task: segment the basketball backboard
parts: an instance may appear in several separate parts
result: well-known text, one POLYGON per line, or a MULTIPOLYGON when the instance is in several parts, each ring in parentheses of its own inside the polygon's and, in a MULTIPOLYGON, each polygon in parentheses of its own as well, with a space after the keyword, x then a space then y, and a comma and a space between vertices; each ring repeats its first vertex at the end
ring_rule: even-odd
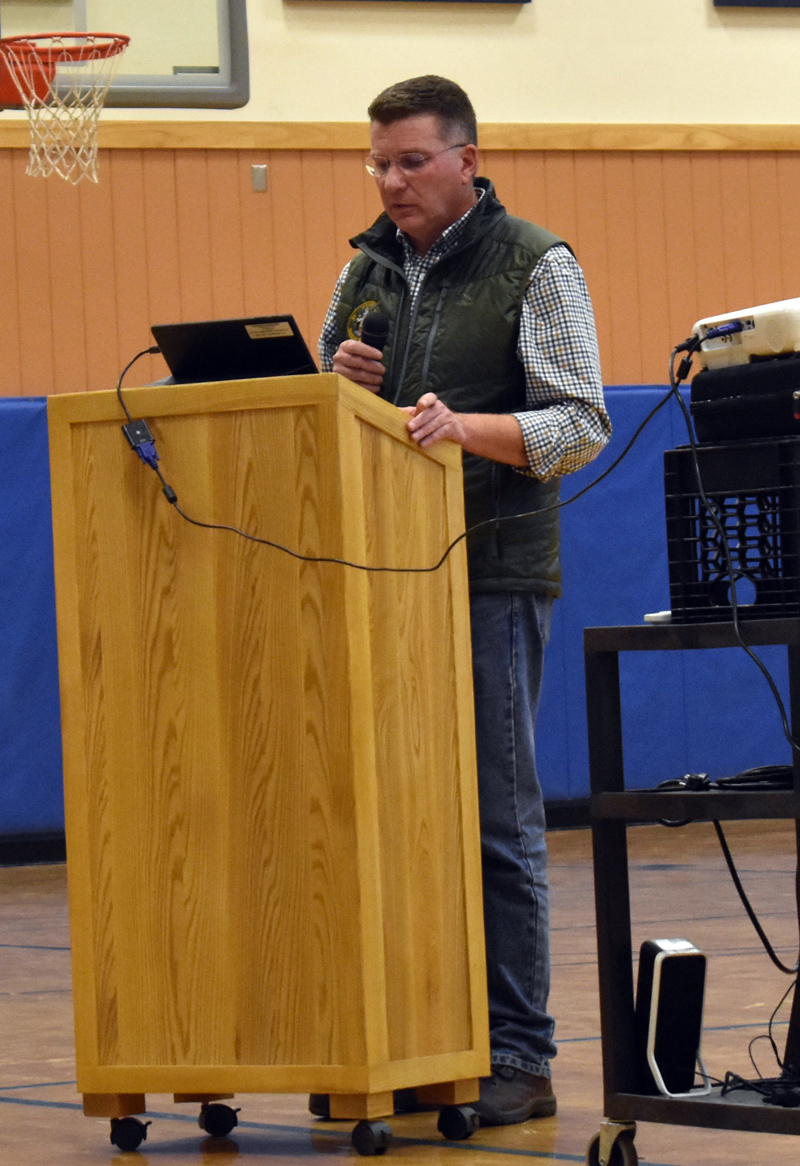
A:
POLYGON ((161 0, 157 3, 135 3, 130 0, 0 0, 0 33, 3 37, 40 33, 94 31, 126 34, 132 39, 104 103, 112 107, 172 107, 239 108, 249 100, 249 67, 245 0, 161 0))

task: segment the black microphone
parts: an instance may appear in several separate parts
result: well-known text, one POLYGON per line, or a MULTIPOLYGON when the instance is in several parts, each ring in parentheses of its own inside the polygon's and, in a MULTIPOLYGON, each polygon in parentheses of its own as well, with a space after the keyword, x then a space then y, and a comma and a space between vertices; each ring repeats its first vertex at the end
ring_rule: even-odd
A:
POLYGON ((361 325, 359 340, 363 343, 382 352, 386 344, 390 327, 390 318, 382 312, 369 311, 364 318, 361 325))

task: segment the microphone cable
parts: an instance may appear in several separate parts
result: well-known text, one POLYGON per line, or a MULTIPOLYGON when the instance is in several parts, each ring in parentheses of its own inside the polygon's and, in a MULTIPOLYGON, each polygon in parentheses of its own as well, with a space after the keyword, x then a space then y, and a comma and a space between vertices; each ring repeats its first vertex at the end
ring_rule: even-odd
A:
POLYGON ((129 444, 144 463, 154 470, 162 484, 162 490, 167 500, 185 521, 199 528, 224 531, 235 534, 249 541, 272 548, 303 562, 331 563, 370 573, 429 574, 439 570, 456 547, 472 533, 485 527, 532 517, 561 509, 577 501, 611 474, 627 455, 645 428, 670 399, 673 394, 672 388, 661 398, 640 423, 622 451, 604 471, 570 497, 534 510, 483 520, 467 528, 447 545, 438 560, 427 566, 395 567, 360 563, 339 557, 304 554, 273 540, 247 532, 233 525, 207 522, 190 516, 178 504, 178 494, 163 478, 154 439, 145 421, 134 421, 122 396, 121 385, 125 374, 141 356, 161 352, 156 346, 141 351, 124 367, 117 384, 117 394, 129 423, 122 427, 129 444))

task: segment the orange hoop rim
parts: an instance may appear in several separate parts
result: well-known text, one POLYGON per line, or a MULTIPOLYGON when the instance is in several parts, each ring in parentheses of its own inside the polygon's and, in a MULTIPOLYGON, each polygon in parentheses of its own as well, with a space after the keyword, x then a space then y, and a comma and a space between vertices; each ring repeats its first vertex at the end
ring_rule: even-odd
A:
POLYGON ((58 63, 69 61, 77 62, 109 58, 118 55, 129 45, 130 37, 124 34, 94 33, 89 31, 23 35, 0 38, 0 53, 12 63, 23 57, 29 61, 38 60, 53 64, 53 58, 58 56, 58 63), (91 38, 90 43, 86 43, 87 38, 91 38), (74 41, 83 43, 70 44, 74 41))

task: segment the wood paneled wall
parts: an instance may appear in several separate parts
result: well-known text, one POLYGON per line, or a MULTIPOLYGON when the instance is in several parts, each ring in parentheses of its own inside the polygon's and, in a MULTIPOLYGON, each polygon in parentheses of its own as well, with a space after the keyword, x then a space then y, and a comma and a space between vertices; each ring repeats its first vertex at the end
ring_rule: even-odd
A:
MULTIPOLYGON (((361 150, 111 149, 102 151, 99 186, 27 178, 25 150, 0 148, 0 395, 32 395, 112 387, 124 363, 151 342, 150 323, 292 311, 313 347, 338 272, 351 254, 347 239, 370 222, 380 208, 374 184, 364 170, 361 150), (250 188, 250 164, 268 163, 269 192, 255 195, 250 188)), ((701 316, 800 294, 800 152, 565 150, 484 150, 483 166, 509 210, 555 230, 572 244, 585 271, 597 316, 605 383, 664 383, 669 352, 701 316)), ((166 374, 160 358, 145 358, 127 381, 141 383, 166 374)))

